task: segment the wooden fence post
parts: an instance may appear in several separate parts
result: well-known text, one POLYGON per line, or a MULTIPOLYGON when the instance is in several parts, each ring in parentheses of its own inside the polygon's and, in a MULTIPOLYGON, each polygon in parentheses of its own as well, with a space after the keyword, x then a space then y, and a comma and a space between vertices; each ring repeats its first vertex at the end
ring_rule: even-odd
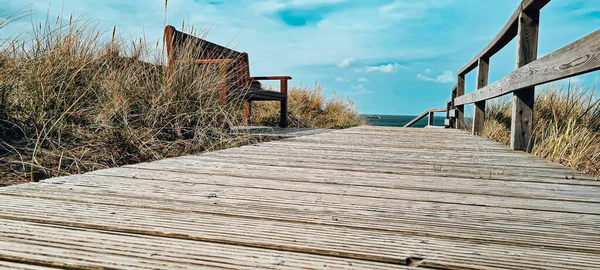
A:
MULTIPOLYGON (((514 93, 512 101, 511 141, 511 148, 514 150, 522 150, 526 151, 530 150, 533 125, 533 111, 535 95, 535 87, 528 87, 514 93)), ((517 69, 537 59, 540 10, 533 10, 523 11, 520 13, 518 25, 517 69)))
POLYGON ((431 110, 428 114, 428 125, 430 126, 434 126, 434 112, 432 111, 431 110))
MULTIPOLYGON (((460 105, 455 107, 456 111, 456 116, 454 125, 456 129, 463 129, 464 127, 464 105, 460 105)), ((464 96, 465 92, 465 75, 461 74, 458 75, 456 94, 456 97, 464 96)))
POLYGON ((445 128, 452 128, 452 122, 450 116, 450 111, 452 108, 452 100, 449 100, 446 105, 446 113, 445 128))
MULTIPOLYGON (((486 101, 482 101, 477 103, 476 101, 474 111, 473 120, 472 135, 481 135, 484 126, 485 120, 486 101)), ((478 60, 477 89, 480 89, 488 85, 489 63, 489 58, 483 57, 478 60)))

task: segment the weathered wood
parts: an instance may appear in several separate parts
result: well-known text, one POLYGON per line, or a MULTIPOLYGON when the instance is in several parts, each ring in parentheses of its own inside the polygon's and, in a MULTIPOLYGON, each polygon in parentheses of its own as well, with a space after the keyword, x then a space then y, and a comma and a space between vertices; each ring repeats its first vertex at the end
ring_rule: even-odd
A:
POLYGON ((430 126, 434 126, 434 112, 430 111, 429 110, 428 117, 428 125, 430 126))
POLYGON ((455 99, 456 104, 467 104, 490 99, 514 92, 518 90, 551 82, 586 73, 600 70, 600 34, 600 29, 587 36, 563 48, 524 66, 511 73, 498 81, 480 90, 455 99))
POLYGON ((280 91, 281 93, 286 95, 286 97, 280 101, 280 120, 279 127, 286 128, 288 125, 288 110, 287 112, 288 104, 287 92, 288 90, 288 79, 281 79, 280 82, 280 91))
POLYGON ((411 235, 392 231, 378 230, 367 230, 337 225, 311 224, 300 222, 247 218, 223 215, 213 215, 202 213, 179 212, 149 209, 144 210, 145 215, 127 207, 101 206, 91 204, 34 199, 28 199, 37 206, 30 209, 19 205, 28 201, 15 198, 6 202, 5 213, 23 213, 20 217, 14 215, 14 220, 27 222, 42 221, 48 224, 86 229, 99 229, 109 232, 141 234, 163 238, 182 239, 228 245, 234 245, 276 250, 367 261, 376 261, 394 264, 404 264, 404 258, 410 257, 412 252, 427 253, 427 266, 438 268, 442 265, 462 265, 467 260, 469 264, 491 267, 501 265, 505 268, 518 269, 518 264, 512 264, 513 260, 502 260, 502 248, 513 245, 512 250, 529 259, 526 264, 549 267, 559 262, 577 263, 572 256, 580 260, 572 269, 590 268, 599 261, 592 239, 585 241, 586 246, 575 247, 576 241, 570 246, 560 247, 551 243, 541 245, 521 244, 517 241, 490 241, 484 243, 467 239, 460 239, 461 234, 440 238, 424 235, 411 235), (72 209, 73 214, 63 213, 47 217, 44 213, 58 208, 72 209), (472 253, 474 249, 486 255, 473 257, 472 253), (356 245, 346 245, 350 241, 356 245), (543 246, 547 250, 540 250, 543 246))
POLYGON ((289 76, 250 77, 249 58, 247 53, 233 50, 223 46, 218 45, 197 37, 178 31, 172 26, 166 26, 164 32, 164 36, 167 48, 169 81, 172 81, 176 64, 195 64, 206 65, 215 64, 219 65, 219 73, 223 78, 221 84, 220 103, 223 107, 227 101, 227 95, 231 93, 239 96, 246 101, 245 105, 244 118, 246 123, 252 114, 249 108, 250 102, 255 101, 280 101, 281 105, 281 114, 280 127, 287 127, 287 109, 287 81, 293 79, 289 76), (280 93, 265 90, 261 88, 259 80, 281 80, 281 89, 280 93))
MULTIPOLYGON (((531 86, 514 92, 512 102, 511 138, 510 145, 513 150, 521 150, 528 151, 531 143, 533 131, 533 114, 535 94, 535 86, 531 86)), ((519 25, 517 49, 517 68, 523 67, 537 59, 539 29, 539 18, 540 14, 539 10, 533 10, 531 11, 524 11, 520 14, 519 21, 519 25)))
MULTIPOLYGON (((454 107, 455 105, 455 114, 456 112, 455 119, 454 128, 459 129, 463 129, 465 125, 464 118, 464 105, 457 105, 455 101, 454 107)), ((459 98, 465 94, 465 76, 463 75, 459 75, 457 81, 456 96, 455 100, 459 98)))
POLYGON ((444 122, 446 128, 451 128, 452 124, 451 121, 450 112, 452 109, 452 99, 448 101, 447 100, 446 107, 446 118, 444 122))
POLYGON ((459 75, 465 75, 477 67, 479 59, 484 58, 490 58, 500 51, 516 37, 518 32, 518 24, 519 16, 522 10, 535 10, 539 11, 547 4, 551 1, 549 0, 523 0, 505 25, 488 45, 462 68, 458 72, 459 75))
POLYGON ((516 37, 518 29, 518 19, 521 12, 521 6, 520 6, 513 14, 505 25, 489 44, 478 54, 471 60, 462 68, 458 71, 458 75, 465 75, 473 70, 477 68, 479 59, 484 58, 490 58, 501 50, 507 45, 516 37))
MULTIPOLYGON (((472 135, 480 135, 483 131, 485 120, 486 105, 486 101, 481 101, 474 104, 475 105, 473 118, 472 135)), ((478 64, 477 89, 483 88, 488 85, 489 63, 489 58, 480 58, 478 64)))
POLYGON ((252 101, 246 100, 244 102, 244 123, 247 127, 249 125, 249 121, 252 113, 252 101))
POLYGON ((444 108, 437 108, 433 109, 429 109, 427 110, 423 113, 412 120, 403 127, 406 128, 411 127, 415 124, 427 116, 429 116, 429 120, 428 122, 430 126, 433 126, 433 114, 436 112, 446 112, 446 109, 444 108))
POLYGON ((250 77, 251 80, 290 80, 293 78, 289 76, 265 76, 263 77, 250 77))
POLYGON ((340 268, 377 269, 400 268, 423 257, 420 267, 438 269, 521 269, 525 266, 538 269, 595 269, 599 263, 600 182, 571 179, 575 172, 523 152, 515 152, 500 144, 470 135, 467 131, 447 129, 410 129, 366 126, 217 151, 197 156, 187 156, 99 171, 83 175, 64 177, 0 189, 0 265, 15 268, 20 262, 43 267, 72 268, 159 268, 305 269, 340 268))
POLYGON ((521 4, 521 9, 524 11, 539 11, 547 5, 551 0, 523 0, 521 4))

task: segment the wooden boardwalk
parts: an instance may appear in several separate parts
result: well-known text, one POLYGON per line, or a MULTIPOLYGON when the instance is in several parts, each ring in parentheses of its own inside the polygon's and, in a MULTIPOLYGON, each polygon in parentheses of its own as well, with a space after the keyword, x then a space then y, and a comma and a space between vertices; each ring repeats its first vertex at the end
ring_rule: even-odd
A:
POLYGON ((600 183, 586 175, 458 130, 359 127, 209 153, 129 166, 0 189, 0 269, 150 268, 155 269, 197 268, 272 269, 404 269, 409 264, 423 268, 448 269, 600 269, 600 183))

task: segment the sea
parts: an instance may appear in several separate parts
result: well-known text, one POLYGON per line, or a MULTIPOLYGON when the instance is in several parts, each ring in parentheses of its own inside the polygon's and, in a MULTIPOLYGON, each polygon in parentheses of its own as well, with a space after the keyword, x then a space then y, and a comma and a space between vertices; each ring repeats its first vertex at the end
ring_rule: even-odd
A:
MULTIPOLYGON (((400 115, 377 115, 367 114, 369 115, 362 115, 367 119, 368 125, 375 126, 402 127, 417 117, 418 116, 400 115)), ((445 116, 434 116, 434 126, 444 126, 445 116)), ((428 117, 425 117, 418 122, 412 127, 416 128, 424 128, 428 123, 428 117)))

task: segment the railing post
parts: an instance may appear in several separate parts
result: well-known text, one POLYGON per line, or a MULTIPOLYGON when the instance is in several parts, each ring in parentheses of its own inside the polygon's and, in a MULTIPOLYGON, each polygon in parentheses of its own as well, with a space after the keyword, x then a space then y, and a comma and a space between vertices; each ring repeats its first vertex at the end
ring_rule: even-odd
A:
POLYGON ((445 128, 451 128, 452 126, 452 124, 450 116, 450 111, 452 108, 452 100, 449 100, 446 105, 446 113, 445 128))
MULTIPOLYGON (((482 101, 480 102, 476 102, 474 111, 473 120, 472 135, 481 135, 484 127, 485 119, 486 101, 482 101)), ((483 57, 478 60, 477 90, 478 89, 488 86, 489 62, 489 57, 483 57)))
POLYGON ((432 111, 431 110, 428 114, 428 125, 430 126, 434 126, 434 112, 432 111))
MULTIPOLYGON (((528 87, 514 93, 512 103, 511 140, 511 148, 514 150, 522 150, 526 151, 530 150, 530 144, 532 136, 533 122, 533 111, 535 95, 535 87, 528 87)), ((540 9, 534 10, 522 11, 519 16, 517 58, 517 69, 537 59, 540 9)))
MULTIPOLYGON (((456 129, 463 129, 464 127, 464 105, 460 105, 455 107, 456 111, 456 116, 454 125, 456 129)), ((456 97, 459 97, 464 95, 465 91, 465 75, 463 74, 459 74, 458 76, 456 93, 456 97)))

